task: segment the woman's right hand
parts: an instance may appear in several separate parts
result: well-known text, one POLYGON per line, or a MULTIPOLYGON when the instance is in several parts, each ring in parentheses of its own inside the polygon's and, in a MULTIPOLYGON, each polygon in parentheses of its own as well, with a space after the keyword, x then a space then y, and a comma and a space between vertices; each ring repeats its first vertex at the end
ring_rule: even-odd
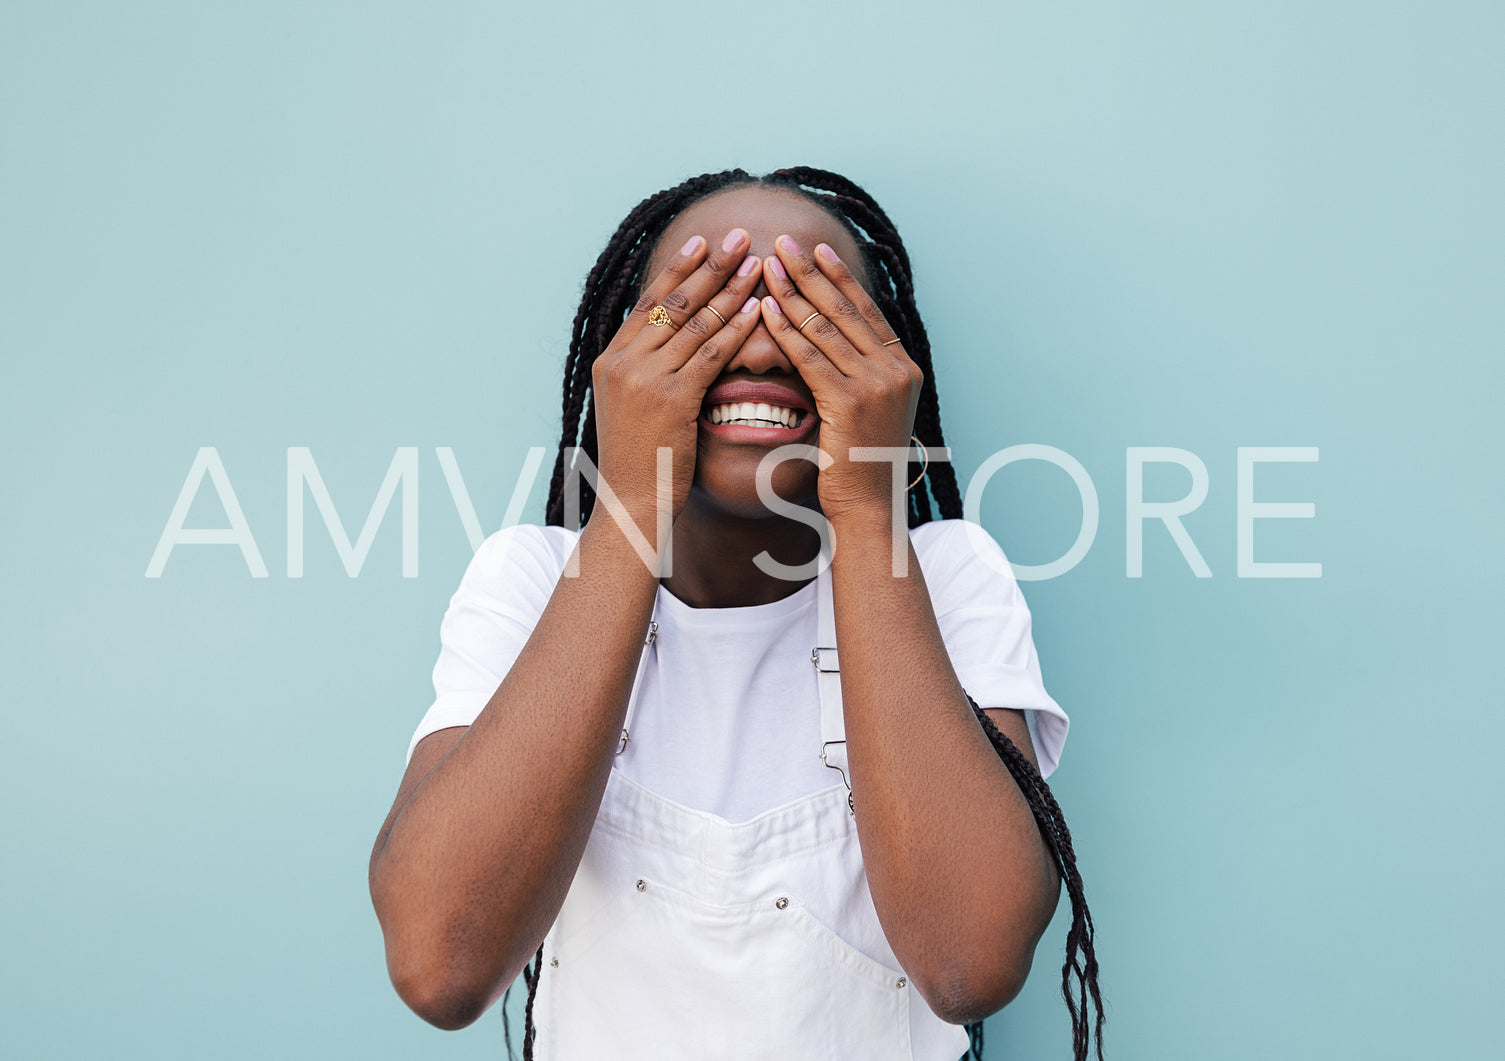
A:
MULTIPOLYGON (((699 417, 705 394, 761 319, 753 292, 761 280, 762 260, 748 254, 751 240, 741 228, 734 229, 708 253, 707 240, 694 235, 652 282, 592 368, 601 479, 644 530, 653 526, 657 509, 657 449, 666 446, 672 450, 672 516, 677 516, 686 503, 694 471, 699 417), (649 324, 650 312, 661 304, 678 327, 649 324)), ((659 527, 660 538, 669 531, 659 527)))

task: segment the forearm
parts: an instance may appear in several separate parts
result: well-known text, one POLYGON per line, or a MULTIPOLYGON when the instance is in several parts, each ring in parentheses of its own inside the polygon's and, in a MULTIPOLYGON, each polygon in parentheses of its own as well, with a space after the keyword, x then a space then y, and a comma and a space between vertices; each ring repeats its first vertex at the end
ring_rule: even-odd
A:
POLYGON ((1048 923, 1058 895, 1058 879, 1027 802, 977 722, 948 657, 917 559, 909 546, 906 577, 893 578, 890 528, 872 521, 835 526, 834 588, 847 744, 859 836, 874 903, 894 952, 938 1014, 954 1020, 976 1019, 1005 1005, 1023 984, 1036 943, 1048 923))
POLYGON ((584 850, 607 783, 658 582, 613 523, 603 518, 585 528, 578 545, 579 577, 562 577, 525 648, 482 712, 415 789, 378 842, 371 871, 372 897, 385 934, 394 981, 419 981, 415 995, 456 995, 460 1009, 484 1008, 512 982, 557 915, 584 850))

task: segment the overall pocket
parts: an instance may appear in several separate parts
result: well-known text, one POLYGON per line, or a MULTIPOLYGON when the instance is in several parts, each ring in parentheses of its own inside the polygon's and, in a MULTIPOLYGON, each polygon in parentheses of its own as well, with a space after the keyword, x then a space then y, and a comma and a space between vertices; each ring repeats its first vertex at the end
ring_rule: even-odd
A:
POLYGON ((730 906, 711 905, 656 881, 644 880, 611 901, 558 944, 558 966, 545 963, 544 978, 550 997, 550 1027, 539 1031, 538 1056, 553 1061, 595 1061, 606 1056, 621 1061, 755 1061, 824 1061, 854 1057, 869 1061, 910 1061, 910 991, 903 974, 859 952, 811 914, 795 896, 774 896, 730 906))

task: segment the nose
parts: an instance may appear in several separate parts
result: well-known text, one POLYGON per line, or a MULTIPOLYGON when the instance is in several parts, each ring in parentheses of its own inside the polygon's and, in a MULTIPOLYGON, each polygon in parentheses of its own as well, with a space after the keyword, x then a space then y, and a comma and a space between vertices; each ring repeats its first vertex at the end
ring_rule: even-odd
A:
MULTIPOLYGON (((728 374, 739 370, 754 375, 777 374, 797 375, 797 371, 772 336, 765 323, 760 320, 723 371, 728 374)), ((761 313, 761 308, 754 311, 761 313)))

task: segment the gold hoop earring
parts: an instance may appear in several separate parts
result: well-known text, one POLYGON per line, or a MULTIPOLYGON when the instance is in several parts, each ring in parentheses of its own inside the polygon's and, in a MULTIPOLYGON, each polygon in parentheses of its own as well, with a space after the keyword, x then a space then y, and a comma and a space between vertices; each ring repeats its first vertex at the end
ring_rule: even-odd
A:
POLYGON ((925 475, 928 468, 928 449, 920 442, 916 436, 912 435, 909 437, 920 450, 922 455, 922 467, 920 473, 908 485, 906 490, 913 489, 925 475))

